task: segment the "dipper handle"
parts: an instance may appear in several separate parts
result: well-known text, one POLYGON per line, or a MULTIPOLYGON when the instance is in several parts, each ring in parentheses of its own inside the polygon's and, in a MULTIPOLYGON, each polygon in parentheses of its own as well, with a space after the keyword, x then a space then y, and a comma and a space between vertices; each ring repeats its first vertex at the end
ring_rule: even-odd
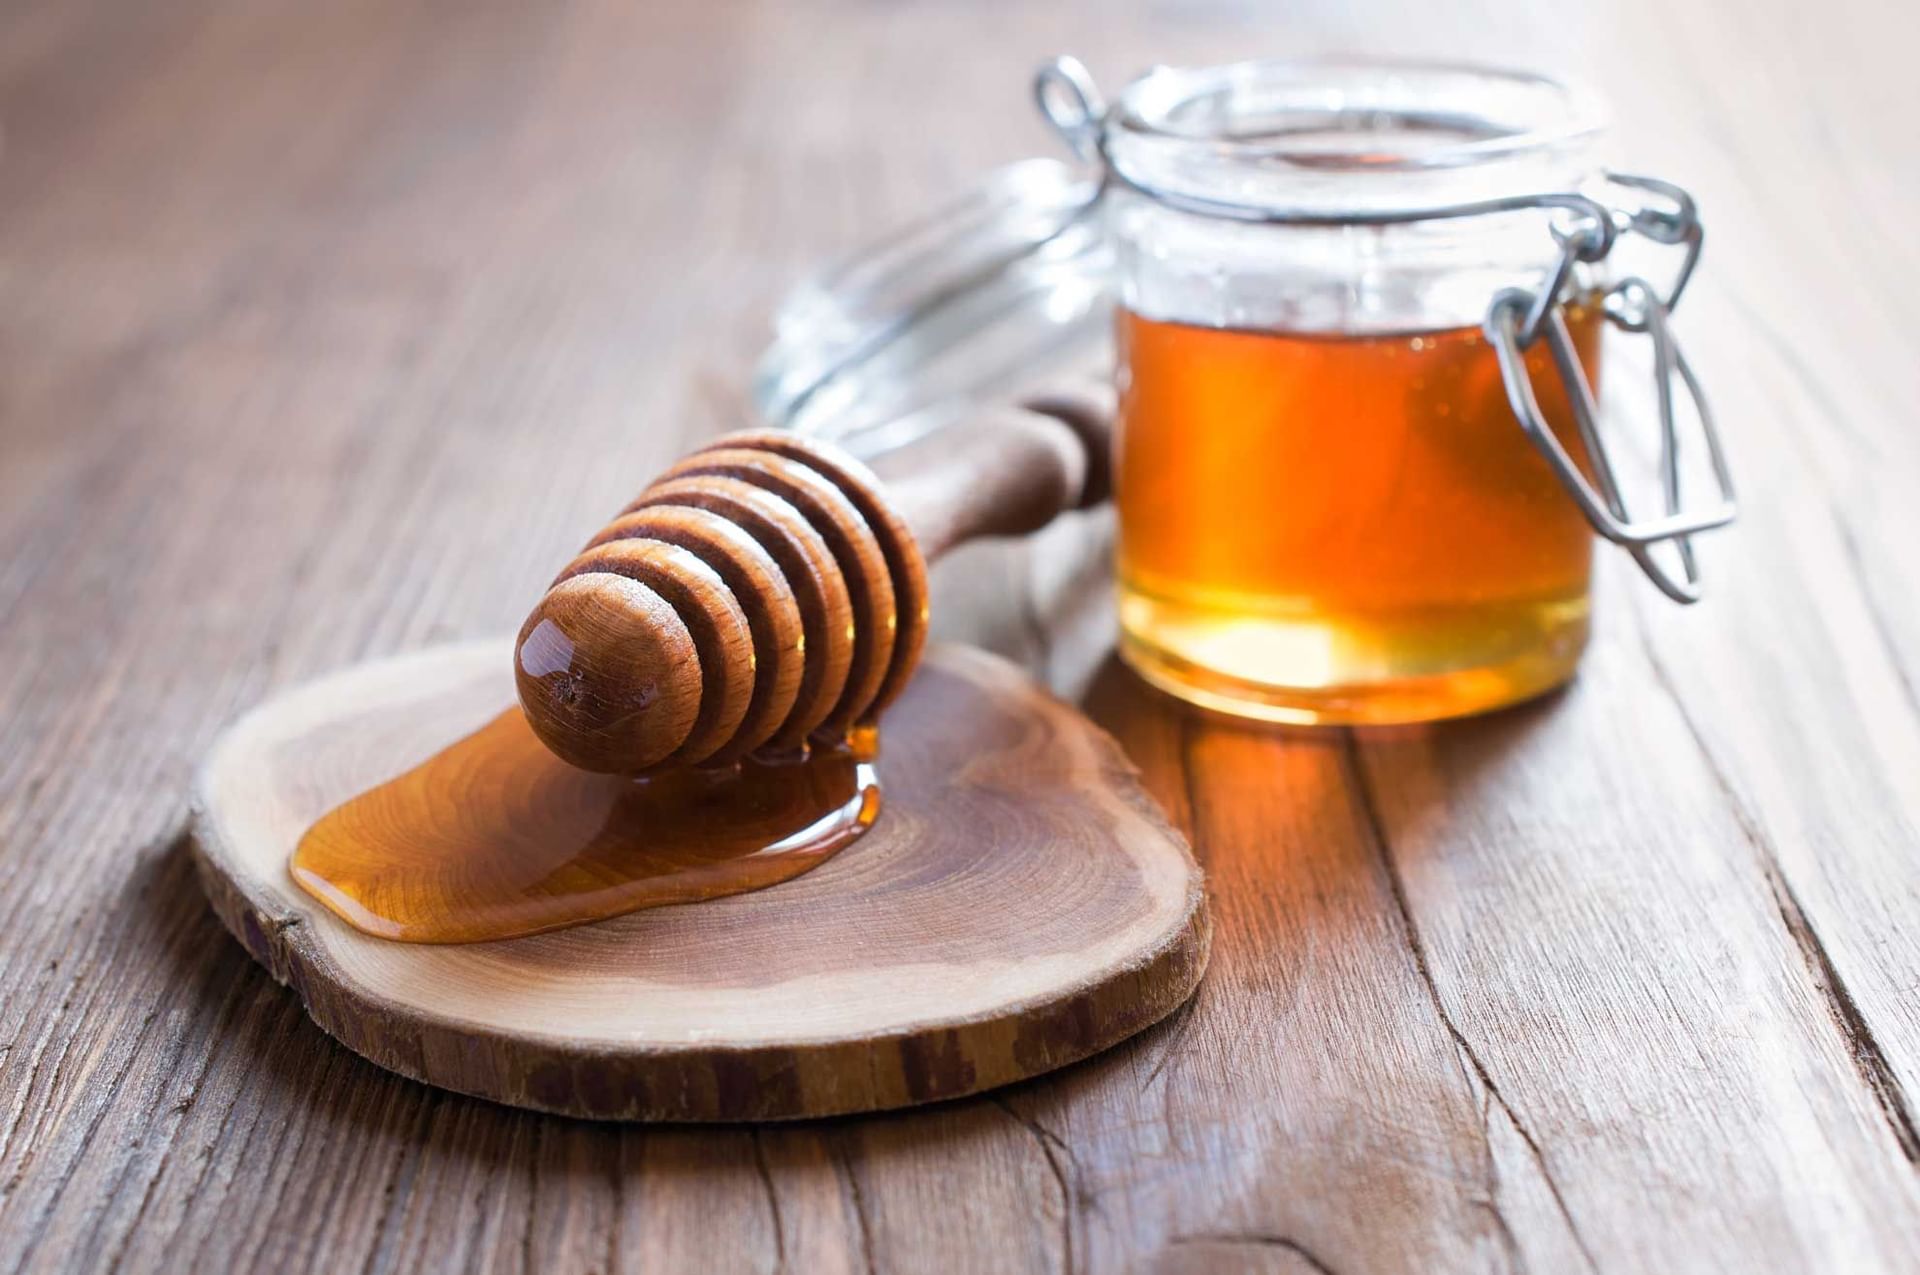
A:
POLYGON ((1027 406, 990 409, 961 428, 943 430, 881 459, 875 466, 897 511, 911 529, 925 557, 931 561, 966 539, 1023 535, 1044 527, 1063 511, 1096 504, 1110 494, 1108 426, 1111 415, 1093 391, 1075 393, 1059 392, 1030 400, 1027 406))

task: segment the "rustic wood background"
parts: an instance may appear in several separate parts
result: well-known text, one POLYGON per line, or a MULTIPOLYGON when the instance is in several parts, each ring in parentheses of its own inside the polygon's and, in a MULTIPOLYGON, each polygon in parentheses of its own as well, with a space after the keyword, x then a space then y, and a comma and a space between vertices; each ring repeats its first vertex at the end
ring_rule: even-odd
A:
POLYGON ((1773 0, 1405 3, 491 3, 32 0, 0 8, 0 1249, 0 1270, 1501 1270, 1913 1270, 1920 1261, 1920 593, 1920 299, 1913 7, 1773 0), (1218 931, 1212 972, 1190 1011, 1090 1065, 984 1099, 891 1117, 745 1130, 609 1128, 519 1113, 397 1080, 336 1046, 220 930, 194 886, 180 840, 190 770, 221 722, 271 689, 362 657, 511 628, 558 562, 678 448, 735 421, 769 306, 798 273, 998 161, 1050 149, 1024 96, 1032 64, 1074 48, 1111 82, 1150 62, 1357 49, 1528 63, 1587 77, 1616 103, 1616 155, 1694 186, 1712 226, 1706 267, 1680 323, 1736 448, 1746 520, 1707 546, 1711 601, 1682 612, 1609 560, 1596 650, 1574 689, 1533 708, 1427 731, 1307 737, 1235 727, 1176 710, 1104 659, 1098 519, 952 562, 940 576, 939 625, 1025 658, 1118 735, 1209 866, 1218 931))

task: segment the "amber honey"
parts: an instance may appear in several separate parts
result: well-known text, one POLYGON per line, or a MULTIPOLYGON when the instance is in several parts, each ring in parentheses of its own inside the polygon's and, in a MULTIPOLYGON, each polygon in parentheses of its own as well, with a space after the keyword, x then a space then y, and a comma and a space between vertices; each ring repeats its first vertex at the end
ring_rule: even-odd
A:
POLYGON ((517 706, 406 772, 348 800, 319 819, 301 838, 289 867, 294 880, 337 915, 363 932, 404 942, 448 943, 510 938, 595 921, 651 906, 705 900, 769 886, 814 868, 871 828, 881 806, 871 730, 842 748, 815 746, 805 759, 777 762, 750 760, 722 771, 685 767, 638 779, 590 773, 568 766, 545 749, 517 706))
MULTIPOLYGON (((1153 320, 1123 309, 1118 319, 1122 392, 1117 471, 1119 594, 1125 657, 1149 680, 1189 700, 1245 715, 1298 723, 1426 720, 1479 711, 1537 694, 1570 677, 1587 638, 1592 535, 1583 516, 1515 420, 1494 351, 1478 328, 1378 335, 1322 335, 1228 330, 1153 320)), ((1526 354, 1543 412, 1573 456, 1583 458, 1568 403, 1543 341, 1526 354)), ((1572 307, 1565 316, 1590 380, 1597 375, 1601 314, 1592 307, 1572 307)))

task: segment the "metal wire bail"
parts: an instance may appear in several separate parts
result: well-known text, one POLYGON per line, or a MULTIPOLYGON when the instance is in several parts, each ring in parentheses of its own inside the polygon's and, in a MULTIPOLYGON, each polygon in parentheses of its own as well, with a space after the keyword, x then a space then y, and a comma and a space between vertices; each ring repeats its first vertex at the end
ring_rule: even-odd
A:
POLYGON ((1563 251, 1546 285, 1535 292, 1510 288, 1494 296, 1483 327, 1496 352, 1509 401, 1517 419, 1599 535, 1625 548, 1648 577, 1665 595, 1681 603, 1695 603, 1702 595, 1693 535, 1733 522, 1738 510, 1730 471, 1705 393, 1670 329, 1669 317, 1698 260, 1703 234, 1692 199, 1677 186, 1649 178, 1612 175, 1615 184, 1664 196, 1673 206, 1614 213, 1616 233, 1638 232, 1659 243, 1686 246, 1686 255, 1665 297, 1638 275, 1624 278, 1609 288, 1600 300, 1606 319, 1625 332, 1646 333, 1653 341, 1655 385, 1660 424, 1660 474, 1665 507, 1662 515, 1635 519, 1629 512, 1613 460, 1600 429, 1597 405, 1558 305, 1577 260, 1598 260, 1607 250, 1588 256, 1600 238, 1590 225, 1560 235, 1563 251), (1541 411, 1522 355, 1542 335, 1546 336, 1556 372, 1564 386, 1578 433, 1593 470, 1591 482, 1556 436, 1541 411), (1709 505, 1688 511, 1684 506, 1675 386, 1676 379, 1691 399, 1717 493, 1709 505), (1671 541, 1679 569, 1677 574, 1654 555, 1654 546, 1671 541))
POLYGON ((1078 159, 1087 164, 1103 163, 1102 137, 1107 115, 1106 103, 1091 74, 1082 62, 1070 55, 1061 55, 1044 64, 1035 75, 1033 93, 1036 106, 1078 159))

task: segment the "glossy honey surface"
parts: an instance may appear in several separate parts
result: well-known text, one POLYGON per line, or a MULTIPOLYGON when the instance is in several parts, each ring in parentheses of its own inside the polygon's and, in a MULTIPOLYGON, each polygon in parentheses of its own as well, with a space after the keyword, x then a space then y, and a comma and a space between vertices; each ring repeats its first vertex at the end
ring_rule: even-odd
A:
POLYGON ((870 731, 854 747, 814 748, 805 759, 778 763, 750 760, 722 771, 683 767, 641 780, 589 773, 561 763, 537 740, 517 706, 412 769, 330 810, 304 834, 289 869, 297 883, 352 926, 379 937, 409 942, 452 943, 508 938, 599 920, 647 907, 708 899, 761 888, 806 872, 846 846, 871 826, 881 806, 870 731))
MULTIPOLYGON (((1216 329, 1154 320, 1123 310, 1118 320, 1122 371, 1117 483, 1120 522, 1118 568, 1124 656, 1149 680, 1189 700, 1243 715, 1298 723, 1420 721, 1478 711, 1534 695, 1568 678, 1586 641, 1592 537, 1586 521, 1512 416, 1494 351, 1477 328, 1390 335, 1310 335, 1216 329)), ((1526 354, 1543 411, 1573 455, 1584 460, 1566 399, 1543 341, 1526 354)), ((1596 372, 1601 314, 1575 307, 1567 321, 1590 377, 1596 372)))

